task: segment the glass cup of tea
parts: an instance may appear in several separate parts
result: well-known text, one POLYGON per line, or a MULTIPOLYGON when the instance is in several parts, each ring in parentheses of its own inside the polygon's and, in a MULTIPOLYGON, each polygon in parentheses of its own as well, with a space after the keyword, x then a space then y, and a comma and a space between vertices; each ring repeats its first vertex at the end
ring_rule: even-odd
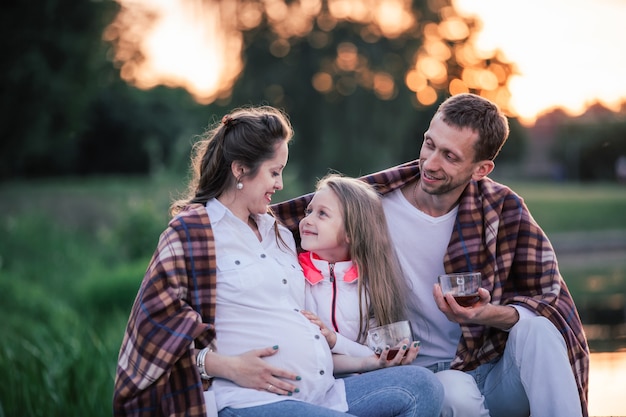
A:
POLYGON ((367 345, 379 356, 387 346, 391 348, 387 356, 387 360, 392 360, 398 353, 403 343, 409 344, 412 340, 413 337, 409 321, 406 320, 380 326, 369 329, 367 337, 367 345))
POLYGON ((438 277, 442 292, 444 295, 449 293, 452 294, 457 303, 464 307, 469 307, 478 302, 480 298, 478 292, 481 285, 481 272, 463 272, 459 273, 443 274, 438 277))

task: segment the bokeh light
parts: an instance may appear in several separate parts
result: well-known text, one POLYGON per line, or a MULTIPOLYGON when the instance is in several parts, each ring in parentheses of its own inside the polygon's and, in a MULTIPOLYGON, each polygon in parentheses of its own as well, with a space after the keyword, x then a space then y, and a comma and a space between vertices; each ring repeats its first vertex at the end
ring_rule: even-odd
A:
POLYGON ((368 44, 387 39, 419 37, 424 41, 411 58, 388 55, 378 62, 370 62, 366 54, 353 43, 343 43, 338 47, 332 64, 322 62, 310 82, 317 92, 328 95, 351 95, 358 88, 367 89, 381 99, 395 97, 400 88, 416 92, 416 103, 420 105, 435 102, 440 94, 470 91, 492 98, 510 115, 520 115, 529 124, 539 112, 558 106, 565 107, 572 112, 582 112, 587 105, 597 100, 616 111, 626 95, 626 83, 621 75, 626 69, 626 55, 617 53, 612 45, 621 35, 621 24, 626 18, 626 3, 605 0, 577 8, 564 0, 547 0, 539 6, 536 0, 527 1, 515 0, 494 3, 487 0, 453 0, 453 7, 445 0, 427 0, 428 9, 440 16, 440 22, 428 21, 423 14, 415 13, 411 0, 226 0, 119 0, 124 10, 105 33, 105 38, 115 43, 115 59, 125 80, 141 88, 150 88, 159 84, 184 87, 201 103, 207 103, 229 95, 243 68, 244 31, 256 28, 266 20, 274 38, 269 41, 269 53, 278 58, 287 58, 294 47, 294 39, 304 39, 315 49, 326 48, 333 40, 332 31, 343 21, 359 23, 359 36, 368 44), (392 77, 393 83, 389 83, 384 72, 392 77))

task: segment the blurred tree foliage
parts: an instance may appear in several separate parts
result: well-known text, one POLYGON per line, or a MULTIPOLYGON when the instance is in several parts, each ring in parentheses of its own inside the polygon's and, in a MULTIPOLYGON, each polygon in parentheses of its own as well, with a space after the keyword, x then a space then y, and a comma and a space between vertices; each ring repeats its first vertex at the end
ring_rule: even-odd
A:
POLYGON ((200 125, 197 118, 190 122, 201 108, 185 91, 161 88, 149 91, 142 91, 125 83, 107 55, 111 46, 102 39, 104 31, 119 10, 119 4, 111 0, 92 1, 72 0, 21 1, 9 0, 0 4, 0 18, 3 58, 0 67, 2 86, 0 120, 0 179, 65 175, 113 173, 146 174, 158 163, 166 163, 168 153, 175 145, 178 138, 184 136, 189 140, 190 132, 197 132, 200 125))
MULTIPOLYGON (((418 157, 423 135, 438 104, 454 92, 474 92, 494 100, 507 110, 509 93, 505 83, 514 71, 513 65, 500 60, 497 52, 486 59, 477 58, 470 40, 477 29, 477 21, 457 15, 449 0, 417 0, 405 2, 411 23, 401 30, 393 30, 371 17, 336 17, 331 10, 335 1, 319 1, 320 11, 310 18, 306 30, 293 29, 288 22, 298 20, 298 14, 306 14, 296 6, 307 2, 283 2, 292 8, 279 19, 268 2, 258 26, 244 31, 244 69, 226 106, 264 102, 283 108, 288 112, 296 128, 296 136, 291 152, 291 170, 295 169, 299 177, 312 186, 314 179, 322 176, 330 169, 354 176, 382 169, 418 157), (419 69, 422 61, 430 63, 432 68, 419 69)), ((512 133, 509 141, 499 158, 499 163, 519 160, 523 154, 526 139, 522 128, 516 119, 511 119, 512 133)), ((361 1, 367 7, 375 7, 383 2, 361 1)), ((255 2, 240 2, 247 5, 255 2)))
MULTIPOLYGON (((222 7, 222 22, 234 22, 234 29, 242 38, 243 71, 232 88, 208 105, 199 105, 185 90, 165 86, 143 91, 126 83, 130 67, 144 61, 140 35, 154 24, 155 14, 139 4, 113 1, 47 0, 40 2, 11 0, 0 5, 4 56, 0 69, 3 78, 2 107, 0 126, 0 178, 104 174, 108 173, 145 174, 164 168, 184 169, 194 136, 232 107, 250 104, 271 104, 286 110, 297 130, 289 168, 309 187, 330 168, 351 175, 358 175, 416 158, 422 137, 437 104, 451 94, 469 90, 495 100, 507 110, 508 100, 507 80, 514 71, 512 64, 501 61, 497 52, 488 57, 476 55, 471 41, 478 24, 475 20, 457 15, 450 0, 416 0, 397 4, 403 6, 395 25, 384 24, 371 10, 363 15, 337 13, 339 2, 330 0, 241 0, 234 2, 203 0, 200 4, 222 7)), ((498 161, 519 160, 525 139, 521 126, 511 118, 512 134, 498 161)), ((352 4, 381 7, 382 2, 363 0, 352 4)))
POLYGON ((0 17, 2 32, 2 48, 4 57, 0 65, 3 82, 3 91, 1 95, 0 134, 3 138, 0 148, 0 175, 5 176, 10 174, 43 173, 47 170, 61 170, 76 153, 77 134, 82 128, 85 109, 107 75, 97 54, 105 48, 100 40, 102 31, 108 20, 117 11, 112 2, 86 2, 78 0, 54 0, 43 2, 10 0, 2 3, 0 17))
POLYGON ((626 120, 618 118, 604 118, 596 120, 571 120, 562 124, 557 131, 552 149, 552 157, 562 168, 566 179, 577 181, 612 181, 616 179, 616 167, 618 159, 626 157, 626 120))
MULTIPOLYGON (((357 175, 388 167, 417 157, 423 134, 437 105, 449 95, 467 91, 477 93, 492 99, 508 110, 508 79, 515 71, 513 65, 502 60, 497 50, 488 56, 478 54, 472 43, 479 24, 472 18, 461 16, 453 8, 451 0, 418 0, 399 2, 368 0, 341 1, 333 0, 240 0, 229 2, 204 0, 192 3, 179 1, 180 7, 190 7, 197 19, 215 19, 230 46, 229 57, 243 61, 242 72, 238 78, 228 74, 228 80, 236 80, 230 90, 226 80, 209 109, 220 116, 233 107, 251 104, 270 104, 284 109, 291 117, 296 133, 289 170, 310 187, 315 179, 331 169, 350 175, 357 175)), ((142 62, 133 26, 139 11, 129 3, 112 24, 117 29, 111 40, 116 46, 116 56, 125 79, 136 83, 142 62)), ((511 118, 512 130, 510 141, 498 162, 518 161, 523 153, 525 137, 517 120, 511 118)))

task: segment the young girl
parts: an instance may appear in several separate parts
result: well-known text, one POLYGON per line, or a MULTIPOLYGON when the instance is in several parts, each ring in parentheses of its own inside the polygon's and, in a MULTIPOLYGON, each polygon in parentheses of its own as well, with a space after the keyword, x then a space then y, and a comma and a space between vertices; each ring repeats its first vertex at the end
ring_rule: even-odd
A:
MULTIPOLYGON (((318 182, 316 192, 306 210, 306 215, 299 225, 302 249, 306 251, 298 255, 307 283, 307 292, 305 316, 320 327, 333 352, 355 356, 367 356, 372 354, 372 350, 365 345, 368 328, 406 319, 405 306, 406 290, 390 239, 380 197, 371 186, 357 179, 330 174, 318 182)), ((413 342, 416 349, 419 342, 413 342)))

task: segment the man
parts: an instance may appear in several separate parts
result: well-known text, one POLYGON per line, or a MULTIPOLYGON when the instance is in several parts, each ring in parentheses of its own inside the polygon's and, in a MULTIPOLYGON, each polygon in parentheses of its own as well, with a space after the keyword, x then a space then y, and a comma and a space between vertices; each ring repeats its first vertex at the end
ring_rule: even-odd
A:
MULTIPOLYGON (((494 160, 508 136, 508 121, 496 105, 474 94, 460 94, 447 99, 436 112, 424 137, 419 159, 363 178, 375 186, 384 197, 383 202, 393 241, 406 278, 413 292, 409 315, 416 336, 423 343, 415 363, 432 369, 444 384, 446 399, 443 416, 541 416, 558 417, 587 416, 589 353, 586 339, 578 313, 567 287, 559 272, 555 253, 547 237, 531 216, 522 199, 507 187, 488 178, 494 167, 494 160), (471 307, 462 307, 449 295, 444 296, 437 282, 439 273, 481 271, 482 277, 479 302, 471 307)), ((294 233, 298 241, 297 226, 309 199, 309 194, 274 206, 274 212, 294 233)))

